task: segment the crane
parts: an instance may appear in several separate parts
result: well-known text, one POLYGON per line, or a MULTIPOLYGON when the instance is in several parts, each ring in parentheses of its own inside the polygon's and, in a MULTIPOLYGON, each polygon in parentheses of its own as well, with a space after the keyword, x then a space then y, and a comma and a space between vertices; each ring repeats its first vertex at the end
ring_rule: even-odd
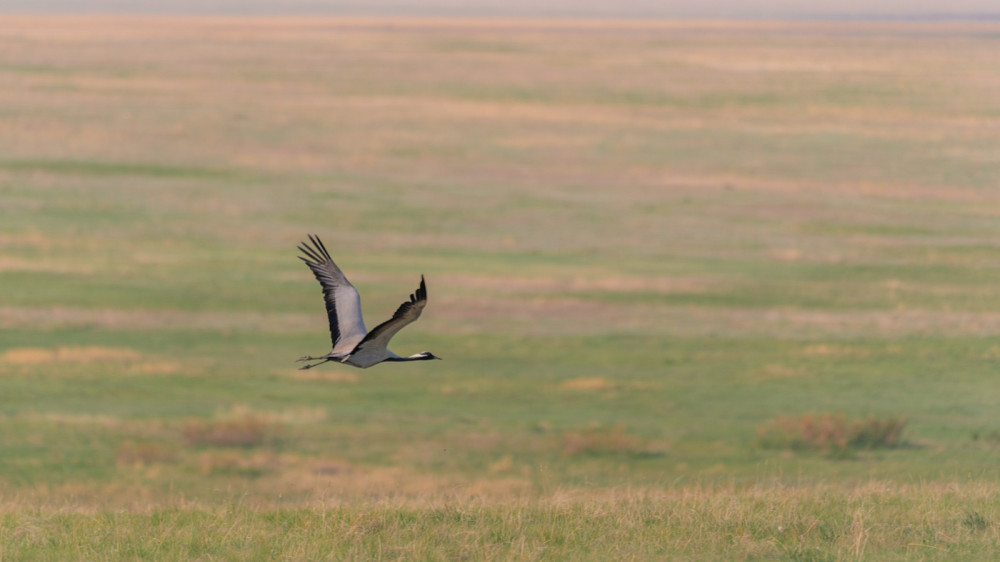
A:
POLYGON ((387 346, 392 337, 403 328, 418 319, 427 302, 427 293, 423 274, 417 290, 411 294, 409 300, 401 304, 391 318, 368 332, 365 327, 361 311, 360 295, 333 260, 319 237, 309 234, 312 247, 306 241, 297 247, 305 256, 298 256, 311 270, 322 288, 333 346, 331 353, 315 357, 306 355, 296 361, 319 361, 302 366, 300 370, 310 369, 327 362, 334 361, 361 368, 366 368, 385 361, 396 362, 441 359, 426 350, 407 357, 402 357, 388 350, 387 346))

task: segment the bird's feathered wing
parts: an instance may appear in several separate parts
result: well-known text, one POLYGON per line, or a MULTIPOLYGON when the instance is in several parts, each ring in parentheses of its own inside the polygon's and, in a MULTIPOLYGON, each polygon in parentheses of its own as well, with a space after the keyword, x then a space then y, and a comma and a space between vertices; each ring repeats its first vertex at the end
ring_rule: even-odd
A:
POLYGON ((332 259, 318 236, 308 235, 314 246, 304 243, 297 247, 306 255, 298 257, 310 268, 322 287, 333 345, 333 354, 348 353, 353 349, 365 338, 367 331, 364 324, 361 309, 360 295, 332 259))
POLYGON ((404 327, 412 323, 418 319, 427 303, 427 293, 424 279, 421 275, 421 281, 417 290, 410 296, 410 300, 401 304, 391 318, 377 326, 363 338, 356 348, 353 353, 360 353, 368 346, 383 348, 387 346, 392 337, 404 327))

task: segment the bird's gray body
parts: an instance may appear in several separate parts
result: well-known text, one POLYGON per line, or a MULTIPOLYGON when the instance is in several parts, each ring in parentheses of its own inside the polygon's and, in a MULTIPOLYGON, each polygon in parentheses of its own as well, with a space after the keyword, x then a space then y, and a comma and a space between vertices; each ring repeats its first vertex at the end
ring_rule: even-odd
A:
POLYGON ((331 353, 317 357, 305 356, 298 361, 322 360, 318 363, 304 366, 300 369, 308 369, 329 361, 335 361, 361 368, 366 368, 384 361, 408 361, 434 359, 440 359, 426 351, 407 357, 401 357, 387 349, 388 343, 398 331, 418 319, 427 301, 426 285, 422 275, 419 288, 397 310, 392 318, 379 325, 370 332, 366 330, 361 311, 360 295, 332 259, 319 238, 309 235, 313 245, 304 243, 298 247, 305 255, 300 257, 312 271, 322 287, 333 346, 331 353))

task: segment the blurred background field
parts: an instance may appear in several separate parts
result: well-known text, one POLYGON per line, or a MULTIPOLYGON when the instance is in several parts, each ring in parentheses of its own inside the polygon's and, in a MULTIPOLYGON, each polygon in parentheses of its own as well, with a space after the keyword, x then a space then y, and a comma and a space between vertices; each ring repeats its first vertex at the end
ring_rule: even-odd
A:
POLYGON ((735 23, 567 20, 341 19, 4 16, 0 32, 0 509, 0 556, 113 553, 107 556, 428 557, 784 556, 816 559, 903 555, 977 557, 1000 543, 996 456, 1000 453, 1000 243, 1000 24, 735 23), (368 326, 381 322, 427 276, 430 302, 421 320, 393 339, 400 355, 429 349, 445 361, 354 369, 337 365, 296 372, 294 358, 330 349, 319 286, 294 255, 306 233, 318 233, 361 293, 368 326), (770 429, 836 421, 901 423, 902 435, 887 448, 835 450, 767 436, 770 429), (238 524, 265 538, 229 543, 238 524), (100 538, 82 552, 72 539, 88 532, 100 538), (277 530, 306 528, 298 544, 277 530), (218 533, 203 545, 190 528, 218 533))

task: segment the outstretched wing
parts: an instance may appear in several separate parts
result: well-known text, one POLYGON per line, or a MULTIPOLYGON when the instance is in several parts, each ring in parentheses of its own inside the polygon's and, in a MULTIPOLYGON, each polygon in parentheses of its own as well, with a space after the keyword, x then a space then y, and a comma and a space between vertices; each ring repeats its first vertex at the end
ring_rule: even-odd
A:
POLYGON ((364 338, 367 332, 363 321, 359 294, 332 259, 318 236, 308 235, 314 246, 304 242, 298 247, 307 257, 297 256, 310 268, 322 287, 329 323, 334 353, 350 351, 364 338))
POLYGON ((357 346, 353 353, 358 353, 363 349, 370 346, 380 348, 385 348, 392 337, 404 327, 412 323, 418 319, 427 302, 427 293, 424 278, 422 274, 420 285, 414 293, 410 295, 410 300, 401 304, 396 311, 392 318, 382 323, 369 332, 357 346))

